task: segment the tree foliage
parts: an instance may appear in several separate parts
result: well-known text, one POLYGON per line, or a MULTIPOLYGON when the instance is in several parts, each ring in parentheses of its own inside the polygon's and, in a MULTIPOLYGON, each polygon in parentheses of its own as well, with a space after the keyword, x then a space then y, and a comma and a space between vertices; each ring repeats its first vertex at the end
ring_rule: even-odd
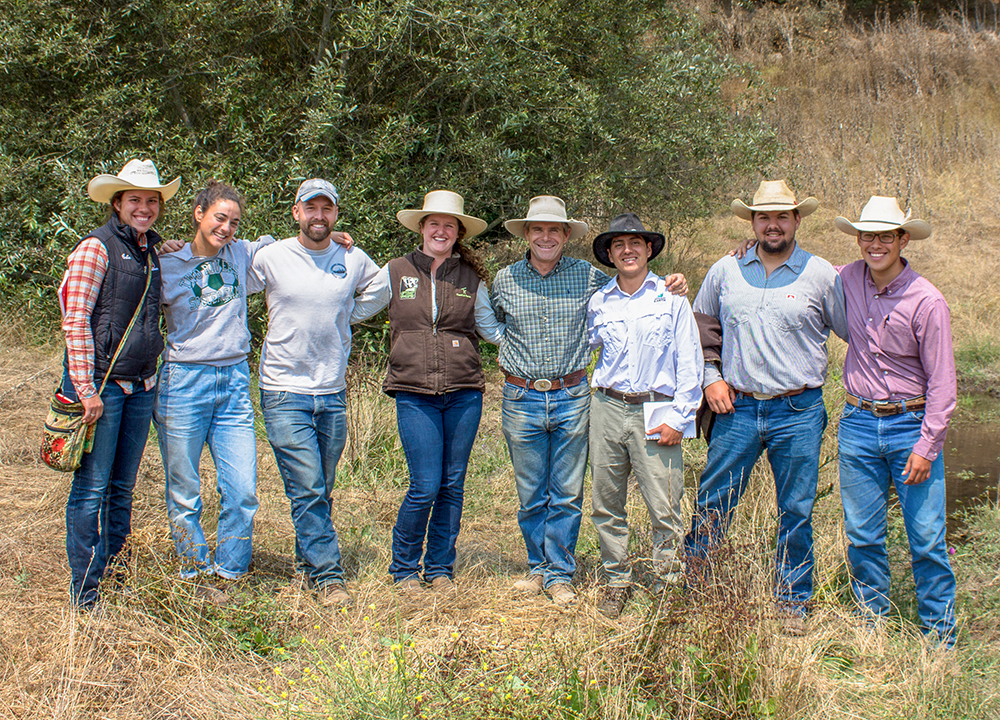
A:
POLYGON ((377 0, 340 5, 328 0, 83 0, 71 4, 52 0, 9 0, 0 24, 0 176, 0 286, 6 298, 48 303, 68 251, 79 235, 102 222, 103 210, 85 198, 85 184, 96 172, 116 172, 130 156, 152 157, 165 178, 183 176, 182 190, 157 225, 164 236, 189 236, 187 199, 211 176, 232 182, 248 196, 245 233, 293 234, 288 204, 300 179, 318 174, 332 180, 342 192, 341 222, 378 261, 407 250, 415 238, 395 222, 395 210, 416 205, 431 188, 451 188, 466 195, 467 209, 492 223, 482 242, 503 242, 502 220, 520 214, 534 194, 551 193, 566 197, 574 215, 605 219, 627 207, 668 226, 704 214, 731 178, 759 172, 770 162, 774 137, 745 102, 739 114, 721 92, 725 83, 749 71, 723 58, 686 12, 660 0, 544 0, 540 3, 498 3, 482 0, 377 0))

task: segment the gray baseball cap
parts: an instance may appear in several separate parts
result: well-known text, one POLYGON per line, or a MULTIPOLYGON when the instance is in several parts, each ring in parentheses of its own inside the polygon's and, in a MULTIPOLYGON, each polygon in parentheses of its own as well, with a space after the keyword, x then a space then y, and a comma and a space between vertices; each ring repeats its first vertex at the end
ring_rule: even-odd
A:
POLYGON ((295 203, 305 202, 318 196, 324 196, 330 199, 335 205, 339 204, 339 196, 335 187, 329 181, 319 178, 314 178, 304 181, 298 188, 295 199, 295 203))

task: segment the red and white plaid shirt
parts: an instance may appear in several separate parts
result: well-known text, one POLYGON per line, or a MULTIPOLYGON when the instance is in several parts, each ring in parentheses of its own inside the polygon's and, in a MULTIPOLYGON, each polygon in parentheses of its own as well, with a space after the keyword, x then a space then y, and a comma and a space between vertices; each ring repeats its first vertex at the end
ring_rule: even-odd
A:
MULTIPOLYGON (((58 292, 63 317, 62 328, 65 334, 70 378, 79 397, 88 398, 97 394, 94 376, 94 360, 95 352, 91 324, 91 316, 101 289, 108 266, 108 256, 104 244, 96 238, 86 238, 69 255, 66 271, 58 292)), ((132 381, 117 380, 118 384, 126 394, 131 394, 134 389, 132 381)), ((143 382, 147 391, 155 386, 156 376, 154 375, 143 382)), ((140 235, 139 244, 142 249, 146 248, 146 236, 140 235)))

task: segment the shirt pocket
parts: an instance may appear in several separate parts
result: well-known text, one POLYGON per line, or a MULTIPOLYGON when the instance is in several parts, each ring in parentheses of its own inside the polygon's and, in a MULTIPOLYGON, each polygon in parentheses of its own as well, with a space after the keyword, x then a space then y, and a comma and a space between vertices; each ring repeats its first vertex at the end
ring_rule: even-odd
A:
POLYGON ((767 326, 783 332, 796 332, 802 328, 805 317, 809 310, 809 305, 807 301, 796 294, 785 290, 777 290, 768 293, 762 306, 758 311, 762 319, 767 326))
POLYGON ((901 318, 897 318, 890 314, 879 336, 879 345, 884 354, 907 357, 917 357, 920 353, 915 333, 909 323, 901 318))
POLYGON ((672 334, 673 321, 671 313, 667 311, 650 310, 638 317, 636 321, 636 334, 639 341, 642 345, 656 347, 664 347, 672 342, 672 334))

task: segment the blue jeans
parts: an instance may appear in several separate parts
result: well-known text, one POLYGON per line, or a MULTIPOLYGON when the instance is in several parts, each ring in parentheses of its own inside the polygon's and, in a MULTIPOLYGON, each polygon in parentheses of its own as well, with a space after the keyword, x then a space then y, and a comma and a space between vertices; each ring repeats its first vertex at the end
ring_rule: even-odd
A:
POLYGON ((761 400, 737 395, 732 413, 717 415, 708 452, 707 464, 701 476, 696 509, 686 541, 688 552, 703 558, 726 533, 733 513, 746 488, 753 467, 765 448, 774 475, 779 516, 776 552, 776 581, 775 596, 778 602, 804 613, 804 604, 812 597, 813 545, 811 516, 817 488, 820 449, 827 419, 821 387, 791 397, 761 400))
POLYGON ((469 459, 478 428, 482 409, 482 393, 471 388, 438 395, 429 395, 401 392, 396 395, 397 423, 409 470, 410 484, 399 511, 393 534, 392 547, 393 559, 388 571, 398 581, 420 575, 423 554, 423 578, 429 582, 439 576, 453 577, 456 555, 455 544, 460 528, 464 494, 464 482, 469 459), (424 551, 425 534, 427 541, 426 555, 424 551))
POLYGON ((215 573, 224 578, 234 579, 246 573, 251 559, 253 520, 259 504, 256 495, 256 443, 248 364, 244 362, 222 367, 199 364, 168 362, 160 367, 153 417, 166 477, 166 506, 176 550, 181 562, 181 577, 192 578, 200 572, 215 573), (217 486, 221 499, 214 562, 201 525, 202 503, 199 467, 202 451, 206 441, 216 466, 217 486))
POLYGON ((890 483, 896 487, 910 548, 919 613, 924 633, 934 631, 949 645, 953 644, 955 625, 954 611, 956 581, 949 562, 946 544, 946 501, 943 456, 932 462, 930 478, 918 485, 905 485, 901 474, 920 435, 923 411, 878 418, 870 411, 846 405, 841 418, 839 430, 841 495, 845 513, 845 529, 848 541, 847 556, 851 571, 851 584, 858 601, 873 614, 884 617, 889 611, 890 574, 886 547, 887 503, 890 483))
POLYGON ((261 390, 262 408, 269 441, 273 450, 291 507, 291 516, 296 534, 296 564, 306 575, 315 588, 344 581, 337 533, 331 519, 331 500, 337 464, 346 444, 347 430, 346 392, 320 395, 308 395, 282 391, 261 390))
MULTIPOLYGON (((126 541, 131 531, 132 498, 138 470, 148 436, 154 393, 143 389, 141 385, 128 396, 116 382, 109 381, 100 397, 104 404, 103 413, 96 425, 92 451, 83 455, 81 466, 75 471, 66 507, 66 545, 68 561, 71 570, 73 602, 82 607, 92 606, 98 600, 98 587, 110 561, 120 565, 128 564, 126 541)), ((64 373, 61 391, 70 400, 77 401, 77 395, 68 374, 64 373)))
POLYGON ((588 453, 590 387, 585 381, 573 387, 545 392, 505 384, 503 389, 502 426, 511 458, 520 504, 518 520, 526 546, 530 574, 542 575, 544 587, 570 582, 576 567, 575 552, 582 516, 583 483, 588 453))

